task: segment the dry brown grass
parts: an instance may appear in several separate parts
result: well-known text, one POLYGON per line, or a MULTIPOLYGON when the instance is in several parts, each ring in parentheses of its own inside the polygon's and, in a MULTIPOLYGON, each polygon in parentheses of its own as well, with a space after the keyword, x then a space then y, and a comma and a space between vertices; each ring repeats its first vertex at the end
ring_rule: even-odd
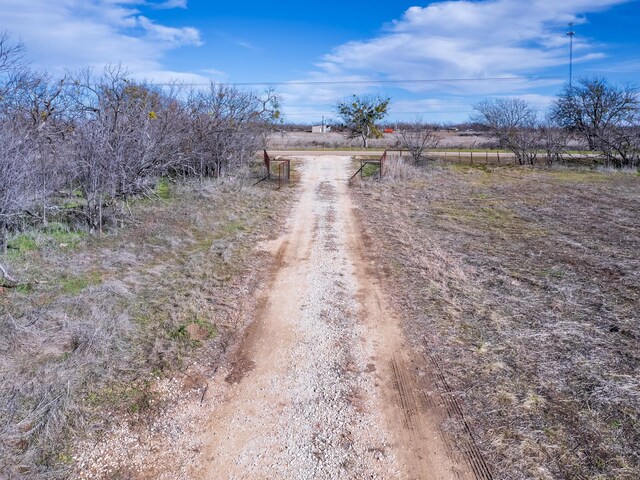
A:
POLYGON ((261 268, 271 261, 270 255, 253 251, 253 242, 277 235, 285 216, 273 212, 286 212, 293 189, 274 192, 271 184, 249 189, 234 181, 173 186, 174 192, 167 200, 138 201, 126 226, 97 238, 85 237, 72 246, 37 240, 24 253, 3 259, 18 278, 41 281, 29 287, 0 291, 0 463, 0 478, 65 478, 74 466, 74 443, 102 430, 125 413, 137 415, 140 420, 153 413, 153 382, 158 377, 174 375, 196 357, 201 366, 215 368, 240 325, 238 312, 261 277, 261 268))
MULTIPOLYGON (((267 139, 268 148, 273 149, 342 149, 347 148, 362 149, 362 141, 358 139, 349 139, 345 134, 334 131, 322 134, 307 132, 275 132, 269 135, 267 139)), ((487 148, 495 147, 495 140, 486 135, 480 133, 470 134, 463 132, 452 132, 438 131, 439 147, 450 148, 487 148)), ((401 134, 397 133, 387 134, 378 139, 372 138, 368 140, 370 148, 382 149, 387 148, 399 148, 401 144, 401 134)))
POLYGON ((354 186, 354 196, 360 206, 359 215, 369 233, 379 240, 375 253, 384 271, 397 308, 405 314, 405 328, 416 347, 436 357, 477 436, 479 446, 497 479, 640 479, 640 255, 640 177, 634 173, 590 172, 570 169, 486 168, 435 166, 417 176, 399 181, 367 182, 354 186))

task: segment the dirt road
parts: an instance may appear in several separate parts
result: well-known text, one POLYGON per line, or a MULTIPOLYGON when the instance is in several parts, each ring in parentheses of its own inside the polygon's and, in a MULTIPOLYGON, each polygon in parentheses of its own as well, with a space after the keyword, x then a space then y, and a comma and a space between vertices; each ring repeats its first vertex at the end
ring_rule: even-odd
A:
POLYGON ((321 162, 311 156, 296 164, 301 173, 301 199, 292 212, 285 236, 264 248, 272 248, 279 262, 263 295, 254 321, 240 344, 231 369, 219 377, 209 391, 219 392, 210 402, 212 413, 203 441, 203 461, 192 476, 202 479, 241 478, 298 479, 377 478, 472 479, 471 471, 448 446, 424 402, 425 394, 412 366, 414 359, 404 342, 397 315, 389 309, 374 267, 367 258, 367 245, 363 242, 348 193, 347 179, 351 169, 349 157, 323 157, 321 162))

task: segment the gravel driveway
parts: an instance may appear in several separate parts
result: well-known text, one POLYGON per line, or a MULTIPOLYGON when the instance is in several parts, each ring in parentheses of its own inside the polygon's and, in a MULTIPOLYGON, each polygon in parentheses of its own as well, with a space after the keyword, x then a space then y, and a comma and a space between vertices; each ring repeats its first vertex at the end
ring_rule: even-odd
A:
POLYGON ((236 478, 303 479, 423 478, 438 479, 472 478, 466 468, 447 447, 437 425, 421 407, 420 390, 412 373, 412 357, 405 344, 395 315, 389 310, 373 267, 366 257, 366 239, 360 234, 354 215, 347 184, 351 166, 350 157, 324 156, 320 160, 310 157, 295 162, 302 175, 302 195, 289 220, 286 234, 271 246, 279 261, 251 325, 234 355, 232 366, 215 381, 216 399, 210 402, 211 414, 203 434, 202 460, 193 473, 194 477, 204 479, 236 478))

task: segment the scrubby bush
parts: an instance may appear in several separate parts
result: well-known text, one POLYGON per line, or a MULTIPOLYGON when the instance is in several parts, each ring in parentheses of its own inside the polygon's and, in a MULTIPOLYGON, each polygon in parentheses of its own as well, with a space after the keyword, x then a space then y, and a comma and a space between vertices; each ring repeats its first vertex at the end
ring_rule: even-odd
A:
POLYGON ((153 192, 157 181, 163 176, 175 174, 191 176, 219 176, 246 164, 260 145, 264 133, 279 115, 277 97, 272 91, 262 95, 212 83, 208 89, 187 91, 183 86, 176 84, 159 86, 135 80, 120 66, 109 66, 99 75, 87 69, 58 80, 29 70, 23 59, 24 47, 5 34, 0 37, 0 232, 18 228, 27 218, 32 223, 46 224, 51 210, 59 212, 65 197, 75 196, 75 211, 80 213, 89 229, 97 231, 123 211, 122 203, 134 196, 153 192))

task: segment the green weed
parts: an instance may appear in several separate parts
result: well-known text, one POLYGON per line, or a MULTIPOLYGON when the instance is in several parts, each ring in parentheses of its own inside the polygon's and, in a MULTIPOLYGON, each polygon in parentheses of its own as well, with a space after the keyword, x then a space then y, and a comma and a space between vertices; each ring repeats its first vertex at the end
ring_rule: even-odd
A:
POLYGON ((214 337, 218 334, 216 326, 210 322, 200 317, 194 316, 187 322, 180 325, 171 331, 169 333, 170 337, 177 340, 189 340, 199 345, 199 341, 192 339, 189 330, 189 325, 198 325, 206 338, 207 339, 214 337))
POLYGON ((549 269, 551 270, 543 270, 539 272, 539 276, 547 277, 556 278, 560 279, 565 277, 566 274, 567 273, 561 270, 549 269))
POLYGON ((73 458, 72 454, 68 451, 61 451, 63 452, 59 452, 57 456, 57 460, 59 463, 69 465, 73 463, 73 458))
POLYGON ((149 389, 149 382, 138 382, 127 384, 115 384, 96 391, 91 392, 85 397, 86 401, 90 406, 97 407, 107 408, 119 411, 126 411, 130 413, 138 413, 148 409, 151 405, 153 396, 149 389))
POLYGON ((80 241, 80 240, 86 236, 86 232, 73 230, 68 226, 57 222, 55 223, 51 223, 43 229, 43 232, 55 246, 68 247, 75 247, 80 241))
POLYGON ((82 275, 72 276, 65 276, 60 279, 60 284, 64 293, 71 294, 76 294, 91 285, 98 285, 101 281, 101 275, 97 272, 91 272, 91 273, 82 275))
POLYGON ((155 188, 155 194, 161 199, 166 200, 171 197, 171 187, 169 179, 165 177, 160 179, 155 188))
POLYGON ((609 182, 615 179, 615 175, 606 174, 588 171, 572 170, 558 170, 550 172, 550 177, 554 180, 570 183, 585 183, 589 184, 598 183, 604 183, 609 182))
POLYGON ((217 231, 217 237, 220 238, 233 235, 241 231, 244 231, 246 228, 245 224, 239 220, 232 220, 220 227, 217 231))
POLYGON ((32 292, 33 292, 33 286, 30 284, 21 284, 16 287, 16 291, 23 294, 28 294, 32 292))
POLYGON ((372 164, 366 164, 363 169, 362 173, 364 177, 371 177, 377 175, 380 169, 378 165, 372 164))
POLYGON ((9 240, 8 244, 8 248, 15 250, 21 253, 36 250, 38 246, 33 234, 29 233, 23 233, 25 234, 20 234, 13 238, 9 240))

